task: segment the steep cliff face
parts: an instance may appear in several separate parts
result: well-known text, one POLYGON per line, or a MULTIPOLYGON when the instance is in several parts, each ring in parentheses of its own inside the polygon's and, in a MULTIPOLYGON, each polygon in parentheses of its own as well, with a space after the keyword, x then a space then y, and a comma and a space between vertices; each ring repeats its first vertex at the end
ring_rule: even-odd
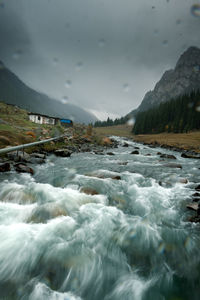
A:
POLYGON ((189 93, 190 91, 200 89, 200 49, 196 47, 190 47, 183 53, 176 64, 175 69, 169 70, 165 72, 160 80, 156 85, 153 91, 147 92, 142 102, 136 111, 144 111, 163 102, 165 102, 171 99, 178 97, 179 95, 189 93))

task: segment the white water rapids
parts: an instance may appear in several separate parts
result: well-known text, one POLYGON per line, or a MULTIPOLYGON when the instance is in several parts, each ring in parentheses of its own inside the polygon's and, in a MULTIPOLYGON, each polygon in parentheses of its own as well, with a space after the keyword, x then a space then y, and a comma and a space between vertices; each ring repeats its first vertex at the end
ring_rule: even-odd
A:
MULTIPOLYGON (((200 160, 181 158, 180 153, 157 148, 152 149, 146 146, 140 145, 139 155, 130 154, 138 144, 129 141, 129 148, 121 147, 112 150, 115 156, 99 155, 88 153, 73 154, 70 158, 57 158, 49 155, 46 164, 34 166, 35 176, 13 172, 0 174, 0 300, 81 300, 187 300, 196 300, 200 298, 200 225, 188 222, 191 212, 186 210, 186 206, 191 200, 195 185, 200 182, 200 160), (169 160, 162 161, 157 153, 158 151, 175 155, 178 159, 174 162, 182 165, 182 169, 164 166, 169 160), (98 194, 90 196, 80 191, 82 187, 94 189, 98 194), (188 178, 188 184, 180 183, 180 178, 188 178), (112 176, 120 176, 122 180, 113 180, 112 176)), ((121 143, 124 141, 118 138, 121 143)))

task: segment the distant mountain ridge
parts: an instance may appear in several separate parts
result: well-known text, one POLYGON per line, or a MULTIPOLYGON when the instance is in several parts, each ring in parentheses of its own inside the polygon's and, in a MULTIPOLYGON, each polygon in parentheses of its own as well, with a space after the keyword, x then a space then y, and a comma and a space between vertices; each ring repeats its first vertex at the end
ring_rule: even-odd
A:
POLYGON ((39 113, 55 117, 64 118, 68 118, 72 119, 76 122, 81 123, 86 123, 86 124, 97 121, 97 118, 92 114, 77 106, 70 104, 63 104, 62 102, 53 99, 44 94, 38 92, 32 89, 26 85, 0 61, 0 101, 10 104, 16 105, 31 112, 39 113))
POLYGON ((200 89, 200 49, 196 47, 190 47, 181 55, 174 69, 169 70, 165 72, 159 82, 155 86, 154 90, 146 93, 141 103, 137 109, 129 113, 128 116, 135 115, 139 112, 148 110, 153 107, 170 100, 176 98, 181 95, 189 93, 194 90, 200 89))

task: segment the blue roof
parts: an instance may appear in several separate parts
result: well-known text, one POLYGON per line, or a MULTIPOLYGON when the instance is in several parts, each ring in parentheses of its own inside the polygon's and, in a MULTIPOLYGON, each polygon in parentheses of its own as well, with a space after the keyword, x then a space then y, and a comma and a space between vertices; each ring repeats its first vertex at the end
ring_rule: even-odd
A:
POLYGON ((60 119, 60 122, 65 123, 71 124, 73 122, 71 120, 67 119, 60 119))

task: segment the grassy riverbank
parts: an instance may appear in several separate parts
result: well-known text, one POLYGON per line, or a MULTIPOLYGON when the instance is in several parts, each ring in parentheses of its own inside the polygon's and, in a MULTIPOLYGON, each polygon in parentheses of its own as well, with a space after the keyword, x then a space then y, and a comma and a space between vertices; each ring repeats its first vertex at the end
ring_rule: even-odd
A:
POLYGON ((151 134, 139 135, 133 135, 131 131, 132 130, 132 126, 124 125, 120 125, 116 126, 104 127, 95 128, 94 131, 95 131, 97 135, 113 135, 126 137, 132 139, 137 142, 139 142, 151 144, 156 144, 170 146, 182 149, 188 150, 192 150, 200 153, 200 131, 185 133, 176 133, 178 134, 172 133, 151 134))

